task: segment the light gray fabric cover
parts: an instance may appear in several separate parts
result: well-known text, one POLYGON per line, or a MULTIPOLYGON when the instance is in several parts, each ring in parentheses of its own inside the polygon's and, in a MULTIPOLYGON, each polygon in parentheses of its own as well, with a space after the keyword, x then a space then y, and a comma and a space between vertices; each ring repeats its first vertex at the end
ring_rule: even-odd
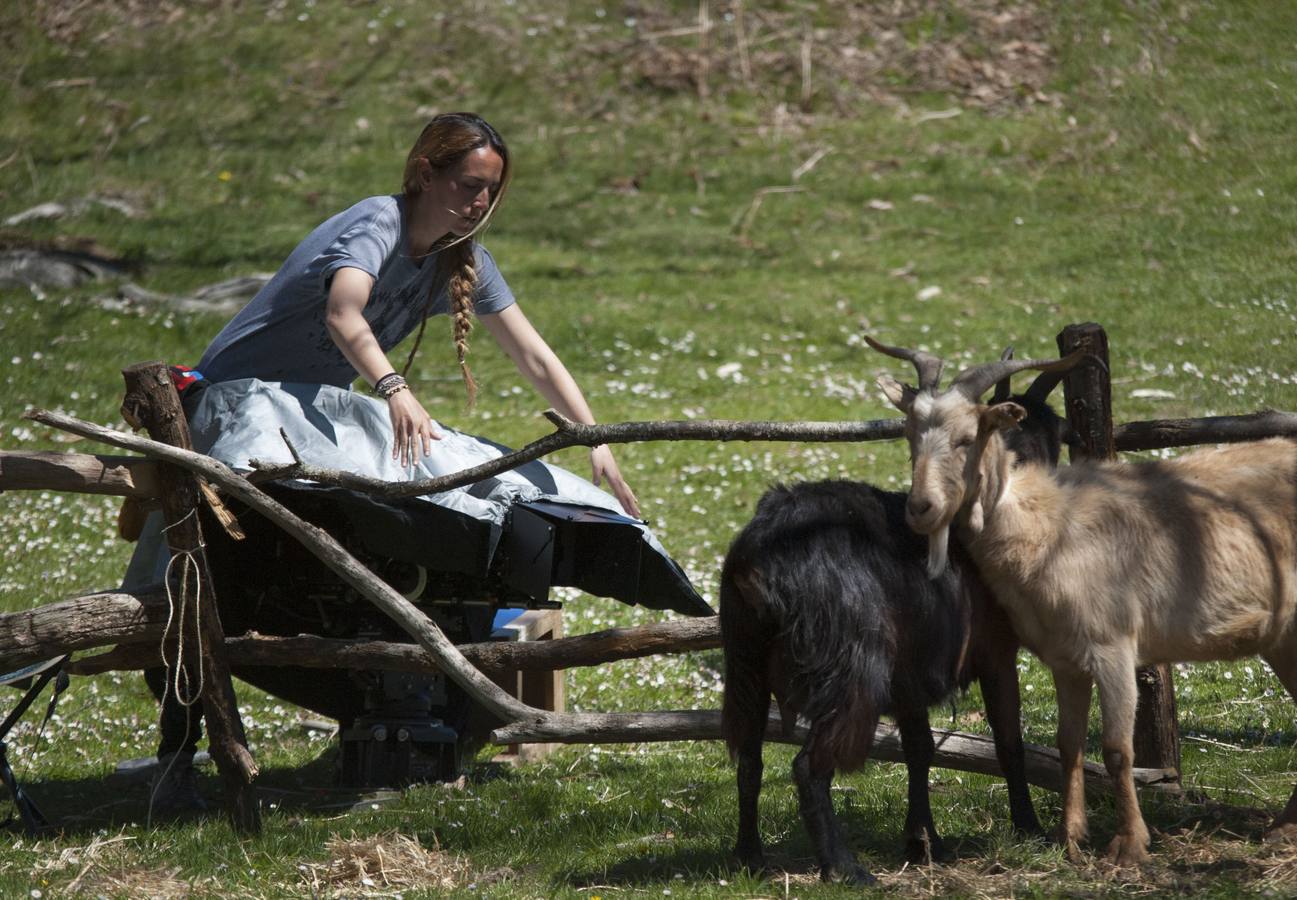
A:
MULTIPOLYGON (((271 463, 290 463, 293 457, 280 434, 281 427, 304 462, 391 481, 405 481, 455 473, 504 454, 508 449, 485 439, 434 423, 442 437, 428 457, 420 456, 416 467, 404 470, 391 455, 392 432, 386 403, 350 390, 325 385, 263 382, 253 378, 213 384, 203 392, 189 417, 194 448, 240 471, 249 471, 252 458, 271 463)), ((519 501, 546 500, 622 513, 616 498, 567 470, 537 460, 476 484, 421 498, 495 525, 497 537, 511 504, 519 501)), ((161 519, 152 515, 122 586, 134 590, 163 580, 167 559, 160 533, 161 519)), ((666 551, 643 523, 627 518, 641 529, 647 545, 667 559, 666 551)))

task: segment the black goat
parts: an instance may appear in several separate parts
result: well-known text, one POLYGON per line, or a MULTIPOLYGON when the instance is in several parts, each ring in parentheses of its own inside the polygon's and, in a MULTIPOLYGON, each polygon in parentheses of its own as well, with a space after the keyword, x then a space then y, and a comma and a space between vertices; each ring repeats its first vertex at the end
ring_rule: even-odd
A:
MULTIPOLYGON (((958 548, 951 554, 952 568, 933 579, 927 573, 928 541, 912 532, 905 523, 906 495, 851 481, 826 481, 771 488, 760 500, 754 517, 730 546, 720 579, 720 620, 725 661, 722 733, 738 769, 739 825, 735 856, 752 872, 765 867, 758 825, 758 802, 763 768, 762 747, 773 692, 788 731, 799 716, 810 726, 806 743, 792 763, 801 812, 824 879, 868 883, 874 880, 847 847, 832 808, 830 785, 834 771, 858 768, 867 760, 880 714, 890 714, 897 720, 908 769, 908 812, 904 831, 906 856, 913 862, 944 855, 929 804, 928 775, 935 752, 927 710, 976 678, 980 681, 1000 765, 1007 780, 1012 823, 1019 832, 1041 834, 1025 778, 1016 657, 1019 642, 1007 619, 958 548)), ((1043 374, 1018 401, 1031 411, 1013 446, 1020 459, 1044 459, 1055 465, 1068 428, 1044 400, 1059 378, 1043 374)), ((1008 398, 1007 386, 1001 386, 995 399, 1008 398)))

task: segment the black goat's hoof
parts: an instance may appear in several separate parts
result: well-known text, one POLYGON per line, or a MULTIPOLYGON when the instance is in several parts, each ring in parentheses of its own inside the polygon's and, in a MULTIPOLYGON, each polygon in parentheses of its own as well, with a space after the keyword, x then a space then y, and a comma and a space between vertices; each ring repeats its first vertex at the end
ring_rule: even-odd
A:
POLYGON ((910 864, 921 865, 928 862, 941 863, 950 861, 954 855, 941 839, 928 840, 912 837, 906 840, 904 854, 906 859, 910 864))
POLYGON ((763 876, 767 873, 766 862, 762 851, 744 851, 737 848, 731 853, 739 867, 754 876, 763 876))
POLYGON ((1037 823, 1033 826, 1024 827, 1014 826, 1013 831, 1016 838, 1023 842, 1041 845, 1049 845, 1056 844, 1055 837, 1037 823))
POLYGON ((826 867, 821 869, 821 880, 827 882, 835 882, 858 887, 872 886, 877 883, 877 879, 864 866, 854 863, 849 865, 830 868, 826 867))

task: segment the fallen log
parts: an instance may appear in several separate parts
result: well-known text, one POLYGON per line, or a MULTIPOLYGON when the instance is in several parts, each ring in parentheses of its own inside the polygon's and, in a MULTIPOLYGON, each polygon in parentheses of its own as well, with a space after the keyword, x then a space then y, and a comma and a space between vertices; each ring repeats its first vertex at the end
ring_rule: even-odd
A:
MULTIPOLYGON (((71 662, 71 673, 85 675, 137 669, 158 664, 158 646, 168 617, 168 603, 162 586, 142 592, 102 591, 0 616, 0 672, 13 671, 28 664, 77 651, 119 645, 116 650, 71 662)), ((679 619, 534 642, 487 642, 457 645, 460 652, 475 666, 486 671, 548 671, 591 666, 650 655, 719 648, 721 642, 717 617, 679 619)), ((439 672, 434 658, 416 644, 363 640, 329 639, 306 634, 290 637, 261 635, 254 632, 224 639, 232 665, 289 665, 324 668, 350 668, 418 672, 439 672)))
POLYGON ((1241 442, 1281 436, 1297 437, 1297 414, 1264 409, 1260 412, 1244 415, 1132 422, 1114 427, 1113 442, 1118 451, 1136 451, 1219 443, 1241 442))
MULTIPOLYGON (((531 724, 516 723, 495 729, 490 736, 493 743, 629 743, 721 739, 719 710, 690 710, 615 714, 572 714, 565 717, 572 722, 531 724)), ((933 763, 937 767, 990 775, 1001 775, 992 738, 949 730, 933 730, 936 753, 933 763)), ((1024 744, 1027 782, 1055 792, 1061 788, 1061 773, 1058 750, 1038 745, 1024 744)), ((905 762, 898 731, 893 725, 879 724, 869 758, 892 762, 905 762)), ((1138 787, 1167 792, 1180 792, 1179 774, 1169 769, 1136 769, 1134 775, 1138 787)), ((778 716, 772 713, 767 723, 766 740, 799 745, 804 742, 807 731, 800 723, 787 735, 778 716)), ((1086 786, 1111 793, 1111 781, 1105 769, 1095 762, 1085 762, 1086 786)))
POLYGON ((163 587, 137 594, 118 591, 97 592, 0 616, 0 672, 11 672, 30 664, 69 653, 126 642, 151 641, 155 643, 160 639, 168 617, 168 603, 163 587))
POLYGON ((0 490, 45 490, 112 495, 145 499, 158 497, 160 491, 156 464, 142 457, 98 455, 44 451, 36 452, 0 451, 0 490))
MULTIPOLYGON (((465 658, 477 668, 491 675, 516 671, 552 671, 591 666, 650 655, 717 648, 721 645, 717 617, 705 617, 610 630, 542 641, 485 642, 456 645, 465 658)), ((253 633, 225 638, 226 652, 232 667, 285 665, 324 669, 345 668, 426 673, 439 671, 436 661, 417 644, 378 641, 323 638, 311 635, 273 636, 253 633)), ((70 663, 71 674, 87 675, 139 669, 159 663, 157 640, 161 635, 161 624, 151 626, 118 640, 118 648, 70 663)), ((34 659, 47 659, 64 652, 47 643, 48 651, 34 659)), ((0 657, 0 671, 4 671, 4 657, 0 657)))

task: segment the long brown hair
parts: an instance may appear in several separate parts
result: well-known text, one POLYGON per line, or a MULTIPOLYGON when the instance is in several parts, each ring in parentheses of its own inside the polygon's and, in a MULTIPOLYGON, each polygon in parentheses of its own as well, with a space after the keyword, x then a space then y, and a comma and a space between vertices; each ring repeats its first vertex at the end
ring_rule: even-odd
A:
POLYGON ((475 402, 477 387, 467 363, 468 337, 472 327, 473 296, 477 280, 475 255, 476 235, 484 228, 503 196, 511 176, 510 158, 506 145, 496 130, 477 114, 462 112, 437 115, 426 125, 408 155, 404 170, 403 189, 407 200, 421 191, 418 175, 420 161, 426 159, 434 171, 442 171, 457 164, 472 151, 488 146, 500 156, 503 166, 499 187, 492 194, 489 207, 472 232, 461 237, 450 236, 434 248, 437 252, 436 270, 416 339, 402 373, 408 374, 423 337, 428 315, 443 285, 449 294, 453 324, 453 339, 470 406, 475 402))

